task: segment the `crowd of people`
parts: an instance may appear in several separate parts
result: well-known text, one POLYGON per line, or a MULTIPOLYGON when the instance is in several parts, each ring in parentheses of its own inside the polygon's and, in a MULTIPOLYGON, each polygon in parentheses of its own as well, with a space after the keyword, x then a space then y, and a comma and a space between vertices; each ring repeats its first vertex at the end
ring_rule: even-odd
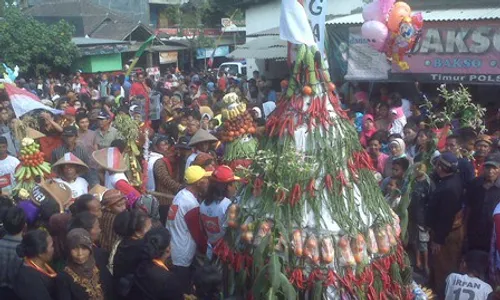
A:
MULTIPOLYGON (((218 129, 221 125, 222 96, 233 91, 247 102, 255 123, 262 128, 275 107, 281 91, 273 90, 273 84, 255 71, 250 79, 220 72, 215 74, 205 72, 182 74, 173 70, 156 82, 140 73, 128 78, 123 75, 97 74, 87 78, 78 73, 71 78, 31 81, 19 80, 16 85, 39 96, 43 104, 63 111, 60 115, 37 111, 32 113, 41 134, 36 138, 46 161, 52 164, 52 176, 39 183, 30 199, 11 198, 22 140, 16 134, 17 122, 8 96, 0 93, 0 172, 2 236, 0 240, 0 299, 182 299, 188 295, 195 295, 200 299, 221 299, 223 278, 220 269, 206 262, 213 260, 213 249, 225 234, 226 212, 235 199, 242 180, 223 161, 224 145, 219 142, 218 129), (114 121, 121 114, 139 122, 143 134, 148 134, 151 153, 145 158, 144 187, 135 186, 124 157, 129 153, 127 138, 114 127, 114 121)), ((439 295, 451 299, 462 292, 473 291, 478 299, 485 299, 500 280, 500 211, 500 153, 495 139, 472 129, 445 124, 439 129, 429 127, 429 113, 421 107, 423 95, 409 100, 385 87, 372 96, 360 90, 351 97, 339 94, 359 133, 360 142, 370 155, 382 193, 395 211, 408 210, 408 236, 401 237, 411 254, 415 270, 423 275, 439 295)), ((257 139, 266 130, 256 130, 257 139)))

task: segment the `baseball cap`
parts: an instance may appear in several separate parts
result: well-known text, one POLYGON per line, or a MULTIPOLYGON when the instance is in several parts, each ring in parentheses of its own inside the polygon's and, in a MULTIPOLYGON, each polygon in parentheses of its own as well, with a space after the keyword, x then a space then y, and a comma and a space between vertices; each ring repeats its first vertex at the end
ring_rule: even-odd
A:
POLYGON ((190 138, 188 137, 180 137, 176 145, 175 144, 175 148, 184 149, 185 149, 187 150, 192 148, 189 146, 190 138))
POLYGON ((76 116, 76 109, 77 108, 71 106, 67 107, 64 111, 64 115, 75 116, 76 116))
POLYGON ((198 166, 191 166, 187 168, 185 172, 184 179, 187 184, 193 184, 206 177, 210 177, 212 174, 212 172, 206 172, 202 167, 198 166))
POLYGON ((455 167, 458 165, 458 160, 454 153, 448 152, 443 152, 439 157, 438 161, 443 165, 448 168, 455 167))
POLYGON ((78 132, 76 127, 74 126, 67 126, 63 128, 62 136, 77 136, 78 132))
POLYGON ((104 120, 110 119, 112 117, 106 112, 101 110, 98 115, 97 119, 104 120))
POLYGON ((217 182, 227 183, 241 180, 241 178, 235 175, 233 171, 229 166, 225 165, 220 165, 213 171, 211 179, 217 182))
POLYGON ((485 162, 484 161, 484 166, 490 165, 491 166, 498 167, 496 168, 500 167, 500 154, 495 153, 487 156, 485 162))

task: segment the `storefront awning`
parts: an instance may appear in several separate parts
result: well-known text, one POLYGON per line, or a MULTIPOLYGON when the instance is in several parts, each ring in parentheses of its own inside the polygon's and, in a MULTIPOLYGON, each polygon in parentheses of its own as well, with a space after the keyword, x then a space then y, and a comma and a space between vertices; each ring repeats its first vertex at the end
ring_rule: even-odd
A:
MULTIPOLYGON (((458 8, 448 9, 421 11, 414 11, 423 13, 424 21, 429 22, 454 21, 462 21, 485 20, 491 20, 500 19, 500 8, 498 7, 493 8, 489 7, 484 7, 482 8, 472 8, 462 9, 458 8)), ((327 25, 341 25, 362 24, 364 20, 361 13, 353 14, 334 18, 326 22, 327 25)))
POLYGON ((287 42, 280 39, 278 35, 271 36, 264 36, 258 37, 250 41, 243 45, 238 46, 234 51, 227 55, 227 57, 232 58, 247 59, 245 58, 262 59, 281 59, 287 57, 287 42))

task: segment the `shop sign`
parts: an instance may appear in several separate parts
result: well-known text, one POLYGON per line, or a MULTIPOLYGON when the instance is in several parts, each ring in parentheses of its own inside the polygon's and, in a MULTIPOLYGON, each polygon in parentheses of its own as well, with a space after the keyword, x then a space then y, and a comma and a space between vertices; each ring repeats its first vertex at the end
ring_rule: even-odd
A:
MULTIPOLYGON (((426 23, 422 36, 413 53, 407 60, 410 65, 410 70, 400 73, 427 74, 430 81, 443 82, 463 82, 496 83, 500 82, 497 74, 500 74, 500 21, 481 21, 479 22, 452 22, 426 23)), ((392 67, 393 72, 399 73, 399 69, 392 67)))
POLYGON ((177 63, 178 59, 178 52, 160 52, 159 55, 159 60, 160 64, 177 63))
POLYGON ((129 50, 129 46, 125 44, 121 45, 122 44, 119 44, 115 45, 101 45, 85 47, 81 47, 79 48, 82 56, 102 55, 119 53, 128 51, 129 50))
POLYGON ((404 59, 411 65, 409 70, 403 71, 398 67, 387 62, 385 54, 372 50, 360 33, 360 27, 351 27, 349 31, 348 46, 344 51, 343 55, 347 63, 347 69, 346 80, 381 80, 434 82, 443 83, 450 82, 473 83, 500 83, 500 21, 490 21, 436 22, 429 22, 425 23, 422 35, 412 54, 404 59))

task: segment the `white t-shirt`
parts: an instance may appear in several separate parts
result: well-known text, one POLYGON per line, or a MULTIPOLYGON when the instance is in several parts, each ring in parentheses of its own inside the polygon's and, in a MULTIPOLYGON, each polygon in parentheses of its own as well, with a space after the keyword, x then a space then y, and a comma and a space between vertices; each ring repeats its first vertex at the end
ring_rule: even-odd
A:
POLYGON ((227 227, 226 220, 226 211, 232 201, 225 197, 223 200, 219 202, 213 201, 210 205, 206 205, 205 200, 200 206, 200 217, 204 230, 207 235, 209 244, 214 245, 218 240, 224 236, 225 232, 225 228, 227 227))
POLYGON ((195 196, 188 189, 182 189, 174 198, 171 206, 170 207, 167 219, 167 227, 172 235, 171 244, 171 255, 173 264, 177 266, 188 267, 190 266, 195 255, 197 246, 195 241, 191 235, 186 222, 185 219, 186 214, 193 209, 199 208, 199 203, 195 196))
POLYGON ((194 162, 196 158, 199 153, 197 152, 193 152, 195 153, 190 154, 187 159, 186 162, 185 169, 186 169, 191 166, 193 162, 194 162))
POLYGON ((115 189, 115 184, 120 180, 124 180, 127 182, 129 182, 125 174, 120 172, 121 173, 109 173, 109 171, 106 171, 105 174, 105 187, 108 189, 115 189))
POLYGON ((9 193, 14 187, 16 183, 14 175, 16 171, 16 167, 18 166, 20 162, 17 158, 13 156, 7 155, 6 159, 0 160, 0 191, 3 190, 9 193))
POLYGON ((67 182, 60 178, 55 178, 54 181, 62 183, 69 187, 72 192, 72 198, 76 198, 84 194, 88 194, 88 183, 85 179, 81 177, 77 177, 76 180, 71 183, 67 182))
POLYGON ((468 275, 464 275, 453 273, 447 277, 446 282, 446 287, 445 300, 486 300, 489 295, 493 291, 491 286, 478 278, 470 277, 468 275))

